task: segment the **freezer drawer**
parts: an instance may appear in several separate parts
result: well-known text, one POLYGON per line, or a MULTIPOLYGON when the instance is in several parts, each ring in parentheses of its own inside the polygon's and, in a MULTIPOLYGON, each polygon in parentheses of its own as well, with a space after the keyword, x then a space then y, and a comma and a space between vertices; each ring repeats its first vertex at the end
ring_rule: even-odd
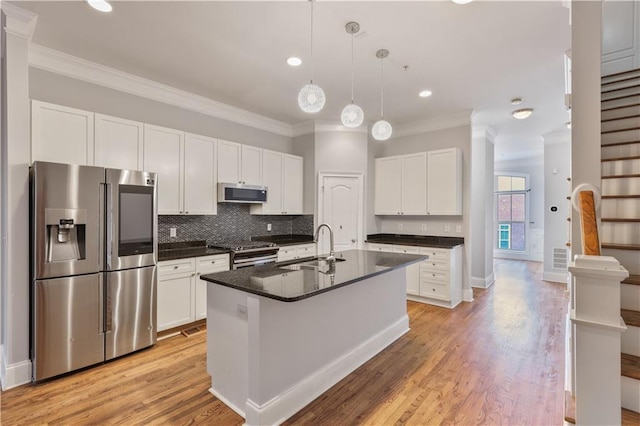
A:
POLYGON ((33 290, 32 323, 32 346, 33 376, 34 380, 40 380, 55 376, 104 361, 104 344, 102 306, 103 294, 102 273, 86 275, 35 281, 33 290))
POLYGON ((105 273, 106 291, 105 334, 105 359, 109 360, 155 344, 157 340, 156 298, 157 290, 157 275, 156 266, 146 267, 105 273))

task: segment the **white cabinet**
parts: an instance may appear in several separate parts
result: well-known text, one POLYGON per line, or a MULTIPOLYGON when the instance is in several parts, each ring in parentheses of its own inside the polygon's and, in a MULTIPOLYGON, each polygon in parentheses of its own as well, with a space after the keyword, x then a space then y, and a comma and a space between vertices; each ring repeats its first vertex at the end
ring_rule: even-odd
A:
POLYGON ((428 255, 429 259, 420 263, 420 284, 419 291, 420 299, 425 298, 425 302, 452 309, 462 301, 462 245, 450 249, 436 248, 421 248, 419 254, 428 255))
POLYGON ((206 317, 206 282, 199 279, 199 275, 229 270, 229 254, 217 255, 158 262, 158 271, 157 314, 158 332, 186 324, 206 317))
POLYGON ((157 172, 158 204, 158 214, 176 214, 183 213, 183 191, 184 179, 183 166, 184 162, 183 153, 184 132, 152 125, 144 124, 144 171, 157 172))
POLYGON ((316 247, 315 243, 311 244, 289 245, 280 247, 278 252, 278 256, 277 261, 280 262, 297 259, 316 256, 316 247))
POLYGON ((39 101, 31 100, 31 161, 44 161, 84 165, 94 165, 94 113, 39 101))
POLYGON ((427 152, 428 158, 427 165, 428 175, 427 180, 428 184, 427 189, 427 213, 430 215, 462 215, 462 151, 457 148, 450 148, 441 150, 431 151, 427 152))
POLYGON ((425 215, 427 211, 426 199, 427 185, 427 153, 419 153, 399 156, 379 158, 375 159, 375 215, 425 215))
MULTIPOLYGON (((420 291, 420 263, 415 263, 406 267, 406 271, 407 275, 406 280, 407 293, 410 295, 418 295, 420 291)), ((405 246, 394 246, 393 251, 397 253, 413 254, 418 255, 421 253, 419 247, 405 246)))
POLYGON ((263 150, 262 157, 262 184, 268 188, 267 202, 262 204, 255 204, 251 206, 251 214, 258 214, 281 215, 292 214, 302 214, 303 204, 303 198, 302 193, 303 187, 302 183, 303 179, 303 158, 301 157, 268 150, 263 150))
POLYGON ((216 167, 216 140, 208 137, 186 133, 184 143, 184 165, 183 210, 184 214, 212 215, 217 214, 216 167))
POLYGON ((251 185, 262 185, 262 149, 251 146, 223 140, 219 140, 218 145, 217 176, 218 182, 229 183, 241 183, 251 185))
POLYGON ((158 173, 158 214, 217 214, 216 173, 216 139, 145 124, 144 145, 144 170, 149 171, 154 171, 158 173))
POLYGON ((96 166, 133 170, 143 170, 143 123, 109 116, 95 113, 94 129, 95 133, 94 162, 96 166))

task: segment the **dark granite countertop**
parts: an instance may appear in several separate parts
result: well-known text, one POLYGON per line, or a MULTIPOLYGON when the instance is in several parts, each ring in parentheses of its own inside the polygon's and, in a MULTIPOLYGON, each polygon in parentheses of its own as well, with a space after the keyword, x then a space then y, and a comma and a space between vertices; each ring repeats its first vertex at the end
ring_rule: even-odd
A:
POLYGON ((456 246, 464 244, 464 238, 455 237, 424 236, 403 234, 372 234, 367 236, 366 242, 380 244, 390 244, 441 248, 452 248, 456 246))
POLYGON ((203 275, 199 278, 207 281, 250 293, 285 302, 292 302, 308 298, 329 291, 424 260, 429 256, 368 251, 364 250, 349 250, 342 252, 336 253, 336 257, 345 261, 337 261, 333 273, 326 268, 315 270, 304 269, 298 270, 290 270, 283 267, 300 263, 311 258, 266 265, 244 268, 236 270, 203 275))
POLYGON ((289 234, 284 234, 282 235, 253 236, 251 238, 252 241, 260 241, 273 242, 280 246, 294 245, 301 244, 313 243, 313 235, 289 234))
POLYGON ((158 261, 175 260, 184 258, 208 256, 211 255, 224 254, 231 253, 227 250, 208 248, 205 241, 188 241, 190 242, 162 243, 158 244, 158 261))

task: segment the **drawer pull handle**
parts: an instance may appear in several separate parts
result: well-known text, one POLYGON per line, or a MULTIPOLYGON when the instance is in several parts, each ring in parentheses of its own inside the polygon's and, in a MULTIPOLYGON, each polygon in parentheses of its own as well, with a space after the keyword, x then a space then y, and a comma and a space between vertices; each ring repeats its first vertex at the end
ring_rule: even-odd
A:
POLYGON ((217 261, 213 260, 212 259, 211 264, 215 264, 216 262, 217 261))
POLYGON ((433 277, 437 276, 435 275, 437 274, 432 274, 433 277))
POLYGON ((177 269, 180 267, 177 265, 176 265, 172 268, 177 269))
POLYGON ((432 288, 432 291, 434 292, 437 290, 434 288, 432 288))

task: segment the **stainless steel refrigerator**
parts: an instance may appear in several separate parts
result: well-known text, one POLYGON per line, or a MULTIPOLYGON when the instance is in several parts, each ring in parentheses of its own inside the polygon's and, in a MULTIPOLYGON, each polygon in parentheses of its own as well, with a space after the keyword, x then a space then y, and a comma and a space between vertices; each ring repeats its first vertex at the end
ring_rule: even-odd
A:
POLYGON ((157 235, 157 194, 155 173, 41 162, 35 162, 30 170, 31 210, 31 355, 34 381, 42 380, 105 361, 152 345, 156 343, 157 235))

